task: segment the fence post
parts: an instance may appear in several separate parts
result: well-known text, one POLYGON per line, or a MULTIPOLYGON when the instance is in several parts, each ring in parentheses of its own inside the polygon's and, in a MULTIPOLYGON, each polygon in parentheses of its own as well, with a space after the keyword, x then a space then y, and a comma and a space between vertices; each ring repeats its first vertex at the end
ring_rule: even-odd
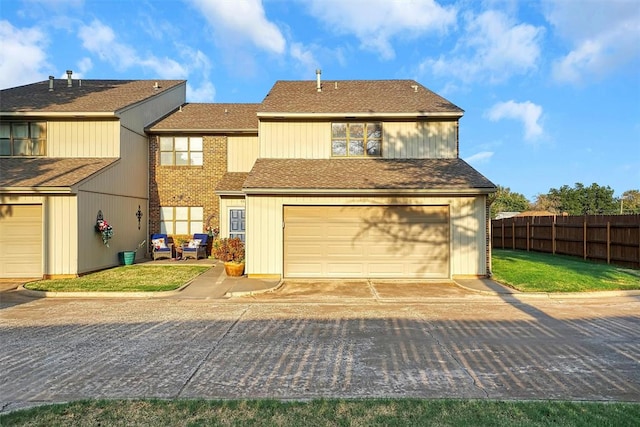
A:
POLYGON ((516 239, 515 234, 515 221, 512 221, 512 249, 514 250, 516 249, 515 242, 516 239))
POLYGON ((552 224, 552 252, 555 256, 556 250, 556 216, 554 216, 552 224))
POLYGON ((527 252, 531 251, 530 250, 530 224, 531 223, 527 222, 527 246, 526 244, 527 252))
POLYGON ((610 251, 611 241, 610 222, 611 221, 607 221, 607 264, 610 264, 611 255, 610 251))
POLYGON ((501 248, 504 249, 505 247, 505 235, 504 237, 505 230, 504 223, 504 219, 502 219, 501 222, 501 244, 502 242, 501 248))
POLYGON ((583 221, 583 259, 587 260, 587 226, 586 215, 585 218, 583 221))

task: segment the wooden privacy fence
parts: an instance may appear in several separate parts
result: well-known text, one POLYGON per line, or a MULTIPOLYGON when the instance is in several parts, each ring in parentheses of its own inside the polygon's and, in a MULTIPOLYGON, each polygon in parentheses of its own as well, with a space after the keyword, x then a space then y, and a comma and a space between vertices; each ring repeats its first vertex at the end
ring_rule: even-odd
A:
POLYGON ((640 268, 640 215, 598 215, 576 216, 545 216, 515 217, 497 220, 492 220, 492 248, 514 249, 579 256, 585 259, 605 262, 627 267, 640 268))

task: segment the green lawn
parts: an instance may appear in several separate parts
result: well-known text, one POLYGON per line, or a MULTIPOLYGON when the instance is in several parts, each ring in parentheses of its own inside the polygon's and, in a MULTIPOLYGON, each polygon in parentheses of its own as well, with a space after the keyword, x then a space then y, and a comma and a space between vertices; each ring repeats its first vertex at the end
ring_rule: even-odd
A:
POLYGON ((494 249, 492 258, 493 270, 493 278, 499 282, 524 292, 580 292, 622 290, 635 290, 640 289, 640 270, 632 270, 605 264, 586 261, 573 257, 534 252, 494 249))
POLYGON ((462 400, 378 399, 358 400, 334 400, 290 401, 263 400, 231 401, 180 400, 176 401, 144 400, 106 401, 86 401, 40 407, 14 412, 0 417, 0 425, 23 426, 217 426, 429 426, 613 426, 619 427, 635 426, 640 418, 640 404, 622 403, 548 402, 512 402, 462 400))
POLYGON ((175 290, 208 269, 208 266, 184 265, 164 265, 152 266, 135 265, 117 267, 72 279, 44 280, 28 283, 25 287, 32 290, 66 292, 96 292, 100 291, 113 292, 133 292, 142 291, 150 292, 175 290))

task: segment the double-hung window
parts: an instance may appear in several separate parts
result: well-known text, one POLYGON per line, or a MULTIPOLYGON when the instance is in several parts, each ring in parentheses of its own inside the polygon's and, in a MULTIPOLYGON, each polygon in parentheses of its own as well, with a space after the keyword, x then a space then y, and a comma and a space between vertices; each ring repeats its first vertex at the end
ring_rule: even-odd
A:
POLYGON ((332 156, 337 157, 380 157, 382 154, 382 123, 378 122, 367 122, 363 123, 349 122, 344 123, 332 123, 332 156))
POLYGON ((0 122, 0 156, 44 156, 46 148, 46 122, 0 122))
POLYGON ((177 234, 192 235, 195 233, 203 233, 203 207, 160 207, 160 225, 161 233, 168 234, 177 234))
POLYGON ((199 166, 203 165, 203 137, 185 136, 176 137, 166 136, 160 137, 160 165, 193 166, 199 166))

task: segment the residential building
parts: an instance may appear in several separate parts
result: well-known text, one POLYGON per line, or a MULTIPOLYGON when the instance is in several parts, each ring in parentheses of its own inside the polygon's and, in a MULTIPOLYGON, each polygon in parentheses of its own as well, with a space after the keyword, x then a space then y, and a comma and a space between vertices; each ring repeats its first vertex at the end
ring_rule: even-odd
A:
MULTIPOLYGON (((174 80, 77 80, 68 72, 68 79, 55 79, 3 90, 0 94, 0 278, 51 277, 69 277, 117 265, 119 251, 134 250, 148 235, 149 206, 149 182, 148 139, 144 128, 185 103, 186 82, 174 80), (113 236, 107 247, 95 227, 100 216, 113 228, 113 236)), ((138 257, 144 256, 146 250, 140 250, 138 257)))
POLYGON ((0 235, 0 248, 21 237, 34 246, 26 257, 2 248, 0 277, 13 275, 24 259, 33 260, 30 275, 74 275, 117 264, 116 252, 132 248, 151 233, 191 234, 219 227, 221 237, 241 237, 246 243, 246 273, 251 277, 288 278, 368 278, 443 279, 490 274, 489 197, 496 186, 459 157, 458 127, 463 110, 413 80, 353 80, 321 81, 319 72, 315 81, 278 81, 260 104, 185 104, 185 81, 80 81, 52 80, 2 91, 0 159, 0 230, 22 230, 0 235), (93 229, 98 210, 112 223, 118 237, 106 250, 93 229))

